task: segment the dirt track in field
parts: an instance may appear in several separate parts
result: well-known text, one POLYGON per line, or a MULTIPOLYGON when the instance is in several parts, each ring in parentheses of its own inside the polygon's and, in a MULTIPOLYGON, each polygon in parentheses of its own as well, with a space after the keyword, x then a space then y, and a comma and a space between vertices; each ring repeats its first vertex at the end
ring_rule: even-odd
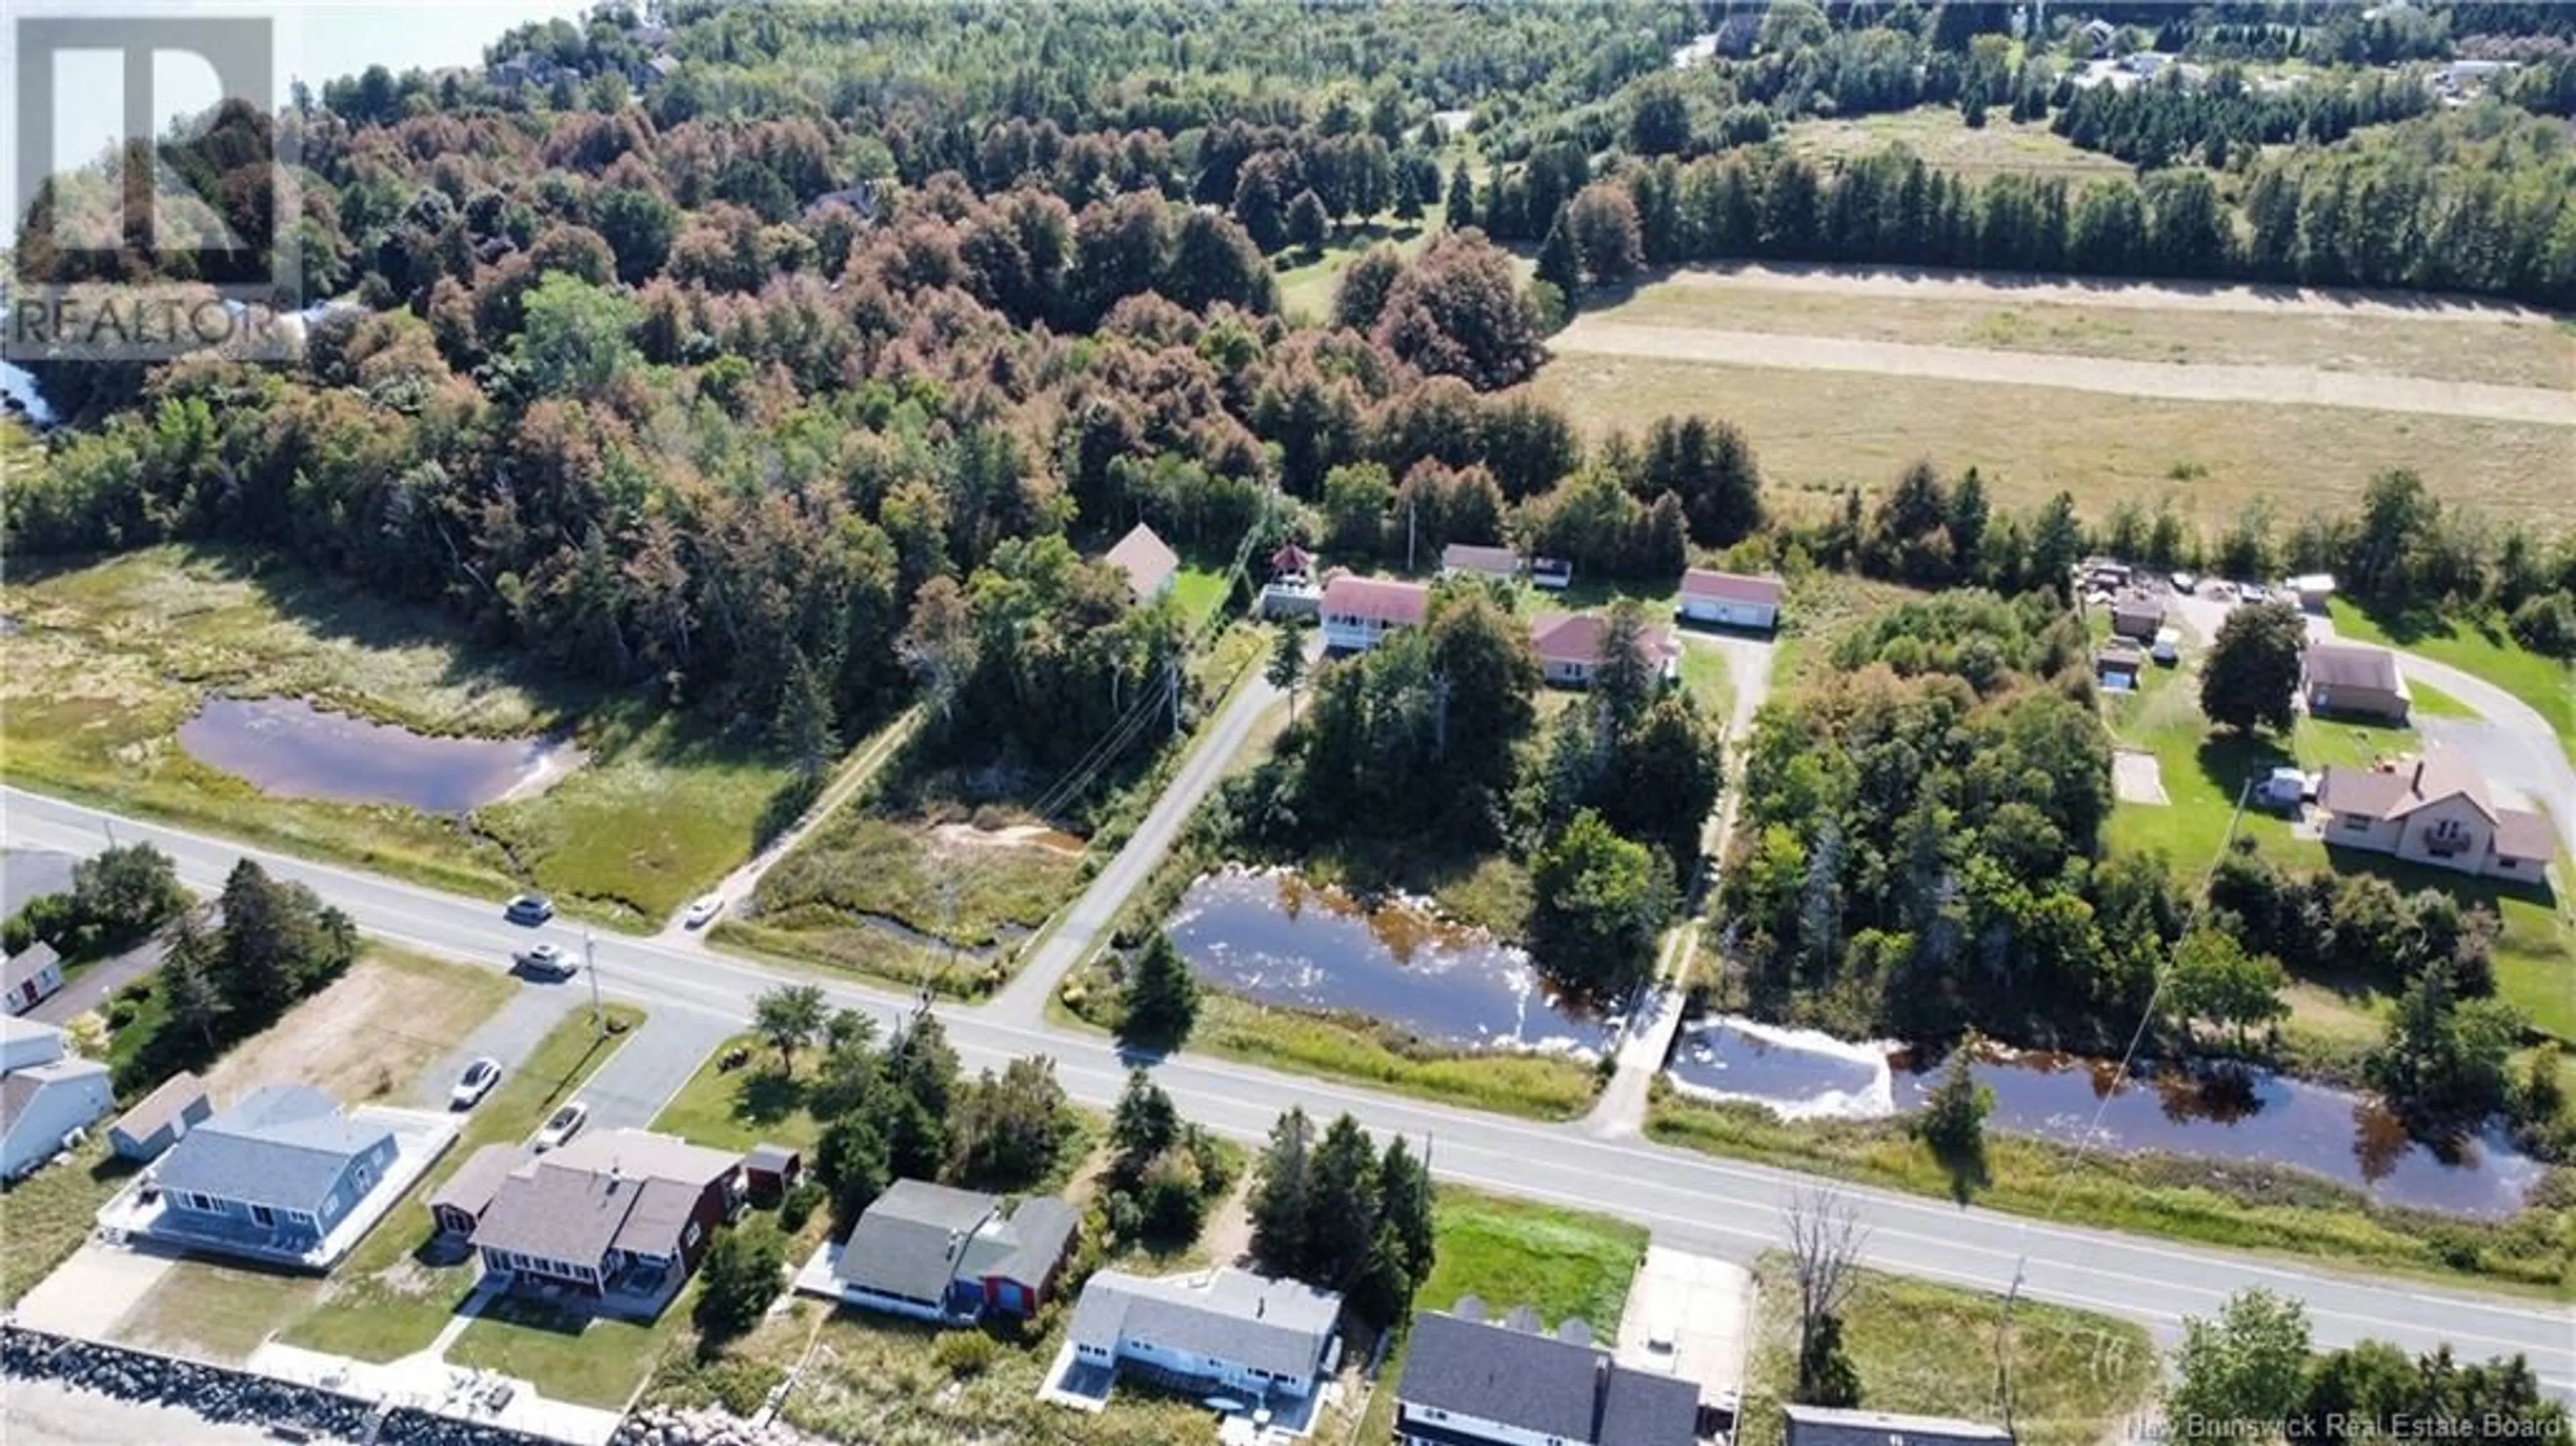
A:
POLYGON ((1744 265, 1680 268, 1665 278, 1670 284, 1737 287, 1798 293, 1970 302, 2054 303, 2156 310, 2196 310, 2478 324, 2534 323, 2554 320, 2550 313, 2508 302, 2438 294, 2117 279, 2091 280, 2054 274, 1886 268, 1744 265))
MULTIPOLYGON (((2576 427, 2576 392, 2272 365, 2182 364, 1859 339, 1633 324, 1585 316, 1549 340, 1552 350, 1565 355, 1618 356, 1800 370, 1873 373, 2194 401, 2322 406, 2576 427)), ((1843 279, 1874 284, 1878 276, 1852 276, 1843 279)), ((2172 299, 2160 297, 2151 304, 2169 307, 2172 299)), ((2084 300, 2099 304, 2104 298, 2088 293, 2084 300)))

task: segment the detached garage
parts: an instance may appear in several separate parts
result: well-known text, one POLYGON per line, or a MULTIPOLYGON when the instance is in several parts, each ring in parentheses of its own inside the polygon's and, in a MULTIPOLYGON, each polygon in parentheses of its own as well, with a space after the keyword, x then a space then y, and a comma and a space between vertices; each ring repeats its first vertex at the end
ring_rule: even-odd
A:
POLYGON ((1766 575, 1744 575, 1692 568, 1683 575, 1677 614, 1683 620, 1736 628, 1768 631, 1776 629, 1785 586, 1782 578, 1766 575))

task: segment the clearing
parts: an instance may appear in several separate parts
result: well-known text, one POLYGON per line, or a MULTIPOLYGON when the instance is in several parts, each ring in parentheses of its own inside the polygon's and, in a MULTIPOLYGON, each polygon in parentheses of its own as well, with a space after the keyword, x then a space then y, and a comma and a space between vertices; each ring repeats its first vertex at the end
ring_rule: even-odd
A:
MULTIPOLYGON (((2001 1297, 1865 1271, 1841 1316, 1844 1346, 1858 1376, 1867 1410, 2001 1421, 1997 1362, 2011 1361, 2016 1438, 2033 1446, 2089 1446, 2131 1434, 2124 1429, 2144 1406, 2157 1380, 2158 1354, 2142 1327, 2106 1316, 2027 1300, 2015 1304, 2007 1337, 2001 1297)), ((1756 1262, 1758 1305, 1739 1446, 1778 1446, 1782 1419, 1777 1409, 1794 1383, 1797 1331, 1797 1290, 1786 1259, 1773 1253, 1756 1262)))
POLYGON ((294 1082, 312 1086, 349 1105, 377 1102, 409 1105, 408 1099, 387 1098, 407 1091, 433 1060, 443 1056, 504 1004, 519 986, 510 977, 492 970, 440 961, 373 944, 343 977, 289 1011, 279 1023, 232 1049, 204 1075, 210 1095, 224 1105, 266 1084, 294 1082))
POLYGON ((2130 175, 2130 168, 2115 158, 2082 149, 2051 131, 2045 123, 2017 122, 1991 113, 1985 126, 1971 129, 1954 106, 1925 106, 1909 111, 1842 119, 1803 120, 1789 125, 1782 135, 1791 150, 1816 162, 1856 159, 1902 146, 1936 169, 1982 178, 2004 172, 2066 176, 2069 180, 2130 175))
POLYGON ((501 895, 534 881, 571 911, 622 925, 652 925, 748 854, 792 784, 789 770, 672 715, 539 679, 504 657, 471 649, 443 614, 371 598, 353 586, 215 547, 152 547, 80 567, 18 568, 0 592, 0 611, 18 622, 0 695, 11 725, 4 767, 9 781, 466 893, 501 895), (212 696, 306 698, 327 709, 432 735, 507 738, 572 728, 590 761, 546 791, 451 817, 400 807, 268 795, 244 779, 195 760, 176 741, 179 727, 212 696))

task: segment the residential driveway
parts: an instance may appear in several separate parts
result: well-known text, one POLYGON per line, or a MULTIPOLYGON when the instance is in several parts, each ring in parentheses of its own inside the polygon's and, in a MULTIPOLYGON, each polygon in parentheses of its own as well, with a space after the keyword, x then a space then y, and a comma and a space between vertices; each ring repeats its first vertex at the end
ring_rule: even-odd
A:
POLYGON ((2170 802, 2161 780, 2160 760, 2151 752, 2129 749, 2117 749, 2113 757, 2113 780, 2115 796, 2119 801, 2139 804, 2164 805, 2170 802))
POLYGON ((681 1005, 665 1003, 653 1007, 642 1030, 629 1038, 577 1093, 592 1109, 587 1129, 646 1128, 719 1043, 742 1029, 740 1023, 681 1005))
POLYGON ((455 1082, 471 1059, 487 1055, 503 1063, 505 1075, 527 1060, 547 1033, 575 1006, 576 997, 552 986, 525 984, 515 996, 453 1051, 429 1065, 413 1090, 413 1103, 425 1108, 443 1107, 455 1082))
POLYGON ((91 1240, 21 1298, 16 1308, 16 1322, 31 1328, 86 1339, 105 1339, 128 1311, 148 1294, 172 1267, 176 1257, 151 1251, 110 1246, 91 1240))
POLYGON ((57 993, 32 1008, 28 1015, 39 1021, 60 1026, 83 1012, 102 1008, 113 993, 158 968, 167 952, 163 940, 156 936, 128 951, 86 969, 57 993))

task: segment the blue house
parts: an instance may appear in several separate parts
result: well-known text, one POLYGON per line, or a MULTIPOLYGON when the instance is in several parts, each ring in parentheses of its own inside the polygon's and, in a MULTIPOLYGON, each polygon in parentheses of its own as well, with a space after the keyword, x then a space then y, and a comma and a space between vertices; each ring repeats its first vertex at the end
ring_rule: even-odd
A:
POLYGON ((389 1175, 398 1153, 394 1135, 384 1126, 351 1120, 325 1094, 301 1085, 274 1085, 262 1088, 184 1135, 152 1171, 165 1210, 159 1228, 256 1253, 301 1256, 315 1249, 389 1175))

